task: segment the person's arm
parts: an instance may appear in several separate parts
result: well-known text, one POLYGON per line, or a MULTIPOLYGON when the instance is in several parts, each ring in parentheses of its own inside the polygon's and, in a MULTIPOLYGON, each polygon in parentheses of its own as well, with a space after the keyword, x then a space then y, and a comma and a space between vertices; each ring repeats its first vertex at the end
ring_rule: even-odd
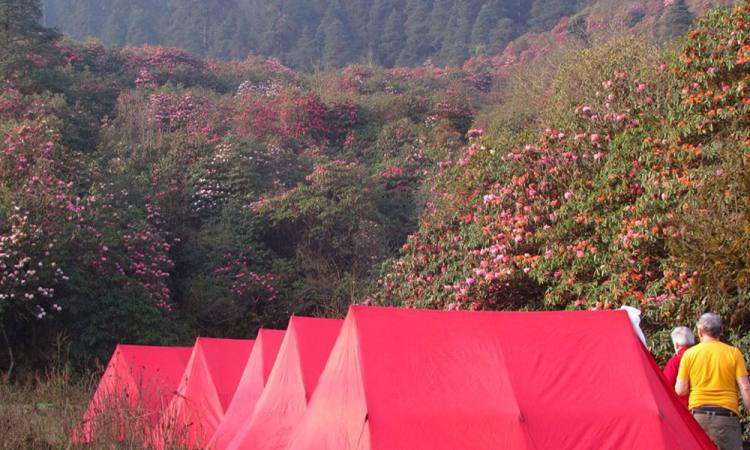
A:
POLYGON ((675 391, 678 396, 685 396, 689 395, 690 386, 689 383, 689 375, 691 363, 690 357, 686 352, 683 356, 680 362, 676 379, 675 387, 675 391))
MULTIPOLYGON (((685 380, 678 379, 675 385, 675 392, 680 396, 685 396, 689 394, 689 381, 685 380)), ((747 380, 747 377, 744 378, 747 380)))
POLYGON ((735 357, 735 376, 740 389, 744 404, 746 409, 750 408, 750 383, 747 370, 742 352, 737 348, 734 349, 735 357))
POLYGON ((740 390, 743 400, 746 409, 750 408, 750 381, 747 375, 736 378, 739 386, 740 386, 740 390))

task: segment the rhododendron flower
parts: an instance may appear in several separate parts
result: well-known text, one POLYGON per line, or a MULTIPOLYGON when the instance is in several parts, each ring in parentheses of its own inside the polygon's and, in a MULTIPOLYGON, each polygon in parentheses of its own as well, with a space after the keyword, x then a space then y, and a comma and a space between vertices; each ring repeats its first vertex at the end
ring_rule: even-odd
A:
POLYGON ((567 200, 571 199, 574 195, 573 192, 569 191, 568 191, 564 193, 564 198, 567 200))
POLYGON ((488 195, 484 195, 483 200, 484 204, 487 204, 492 202, 498 199, 498 198, 496 195, 492 194, 486 194, 488 195))
POLYGON ((647 86, 645 83, 641 83, 637 86, 636 91, 637 93, 641 93, 646 90, 647 86))

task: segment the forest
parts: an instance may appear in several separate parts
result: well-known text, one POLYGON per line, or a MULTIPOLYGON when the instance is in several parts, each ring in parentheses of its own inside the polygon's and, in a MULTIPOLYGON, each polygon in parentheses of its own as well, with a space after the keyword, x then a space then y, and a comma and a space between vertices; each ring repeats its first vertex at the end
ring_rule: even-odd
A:
POLYGON ((291 68, 308 70, 341 68, 351 64, 379 65, 385 67, 420 65, 426 63, 458 66, 471 57, 500 55, 512 43, 526 35, 546 32, 556 27, 581 35, 624 28, 644 30, 662 43, 687 29, 695 11, 704 11, 712 2, 679 0, 669 8, 664 8, 661 0, 626 2, 583 0, 347 0, 179 0, 43 0, 43 22, 79 40, 94 37, 108 46, 152 44, 182 48, 197 56, 224 59, 243 59, 251 54, 275 57, 291 68), (667 22, 664 30, 651 26, 654 19, 667 22))
MULTIPOLYGON (((181 49, 148 45, 108 48, 95 41, 78 42, 42 25, 42 4, 26 0, 1 3, 3 42, 0 64, 3 80, 0 98, 0 305, 0 366, 8 373, 43 369, 61 360, 80 370, 106 360, 116 342, 175 344, 190 342, 195 335, 246 337, 262 326, 283 326, 290 314, 341 317, 352 302, 450 309, 557 309, 614 308, 627 303, 642 308, 658 354, 669 353, 664 331, 709 307, 731 318, 731 328, 739 337, 747 327, 747 187, 745 176, 747 77, 742 15, 747 7, 714 10, 684 37, 664 47, 628 32, 590 41, 570 32, 558 47, 539 52, 512 66, 501 57, 473 57, 460 66, 385 67, 353 64, 339 71, 296 72, 274 57, 251 56, 243 60, 203 60, 181 49)), ((682 3, 677 0, 660 13, 679 30, 682 3)))
MULTIPOLYGON (((283 327, 291 314, 341 318, 352 303, 455 310, 598 310, 630 305, 641 308, 651 351, 662 361, 672 352, 668 334, 674 325, 690 325, 707 309, 721 314, 727 322, 727 339, 748 351, 750 287, 750 2, 714 8, 705 14, 681 0, 666 2, 640 19, 652 33, 636 33, 629 27, 602 34, 591 20, 575 31, 553 1, 540 17, 538 3, 513 2, 454 2, 470 9, 464 41, 418 32, 421 37, 468 45, 453 56, 443 45, 422 46, 409 38, 412 28, 430 29, 427 11, 450 11, 448 6, 408 0, 404 9, 376 0, 385 18, 399 12, 400 54, 363 35, 345 40, 355 48, 330 50, 342 59, 326 60, 328 39, 311 45, 324 53, 305 62, 290 55, 306 55, 297 35, 270 35, 256 27, 202 26, 215 31, 251 30, 253 37, 195 41, 195 28, 176 30, 117 14, 118 2, 71 2, 66 18, 55 12, 51 1, 0 0, 0 294, 0 368, 7 379, 21 379, 55 368, 75 377, 104 363, 117 343, 189 345, 196 336, 248 337, 262 327, 283 327), (79 41, 44 23, 66 24, 85 16, 92 21, 76 28, 85 34, 116 30, 120 18, 134 34, 79 41), (145 29, 192 34, 186 50, 146 43, 145 29), (506 17, 517 27, 500 37, 475 29, 494 6, 500 8, 487 27, 497 33, 506 17), (511 53, 500 47, 536 27, 541 32, 525 39, 524 53, 511 53), (492 41, 498 46, 473 54, 468 46, 492 41), (86 5, 113 14, 74 14, 86 5), (234 53, 217 42, 250 46, 234 53)), ((314 13, 291 1, 282 5, 311 27, 290 26, 296 33, 331 22, 363 33, 370 25, 349 23, 357 15, 335 2, 312 2, 314 13)), ((167 2, 158 10, 167 15, 179 14, 178 2, 167 2)), ((225 3, 226 20, 247 20, 225 3)), ((587 9, 593 18, 604 7, 595 1, 587 9)), ((442 33, 458 32, 456 25, 434 27, 442 33)), ((154 38, 173 45, 177 35, 154 38)), ((198 27, 188 19, 173 22, 198 27)))
POLYGON ((46 22, 69 32, 76 38, 97 37, 106 44, 115 45, 150 43, 177 46, 198 55, 222 58, 243 58, 251 53, 277 57, 293 68, 337 68, 352 63, 370 62, 388 67, 396 65, 418 65, 429 59, 438 64, 459 64, 472 55, 493 55, 501 52, 507 43, 529 30, 546 30, 564 16, 572 15, 589 0, 569 1, 468 0, 459 2, 444 0, 362 0, 352 1, 330 0, 302 1, 298 0, 269 2, 253 0, 170 1, 166 0, 139 2, 112 0, 102 1, 48 0, 44 2, 46 22))

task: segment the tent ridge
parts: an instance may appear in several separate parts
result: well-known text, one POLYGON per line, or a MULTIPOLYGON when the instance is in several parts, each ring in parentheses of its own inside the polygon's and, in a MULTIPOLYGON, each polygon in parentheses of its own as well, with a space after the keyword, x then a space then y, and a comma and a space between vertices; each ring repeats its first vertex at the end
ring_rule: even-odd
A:
MULTIPOLYGON (((361 429, 357 439, 357 449, 361 448, 363 439, 367 436, 370 436, 369 430, 370 424, 370 406, 367 397, 367 389, 365 389, 364 373, 365 373, 364 361, 362 357, 362 345, 359 333, 359 328, 358 324, 360 320, 359 315, 353 310, 353 318, 354 326, 352 332, 354 334, 355 352, 357 363, 355 367, 357 371, 357 377, 362 394, 362 400, 364 404, 365 414, 361 429)), ((342 326, 341 336, 344 331, 342 326)))

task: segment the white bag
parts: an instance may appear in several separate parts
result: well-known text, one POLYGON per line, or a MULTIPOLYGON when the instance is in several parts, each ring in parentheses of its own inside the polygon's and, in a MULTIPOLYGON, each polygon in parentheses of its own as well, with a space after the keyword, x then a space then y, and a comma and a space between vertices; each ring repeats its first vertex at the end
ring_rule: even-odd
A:
POLYGON ((619 309, 626 311, 632 324, 634 330, 644 346, 648 347, 647 346, 646 338, 640 327, 641 315, 641 311, 635 307, 627 306, 623 306, 619 309))

